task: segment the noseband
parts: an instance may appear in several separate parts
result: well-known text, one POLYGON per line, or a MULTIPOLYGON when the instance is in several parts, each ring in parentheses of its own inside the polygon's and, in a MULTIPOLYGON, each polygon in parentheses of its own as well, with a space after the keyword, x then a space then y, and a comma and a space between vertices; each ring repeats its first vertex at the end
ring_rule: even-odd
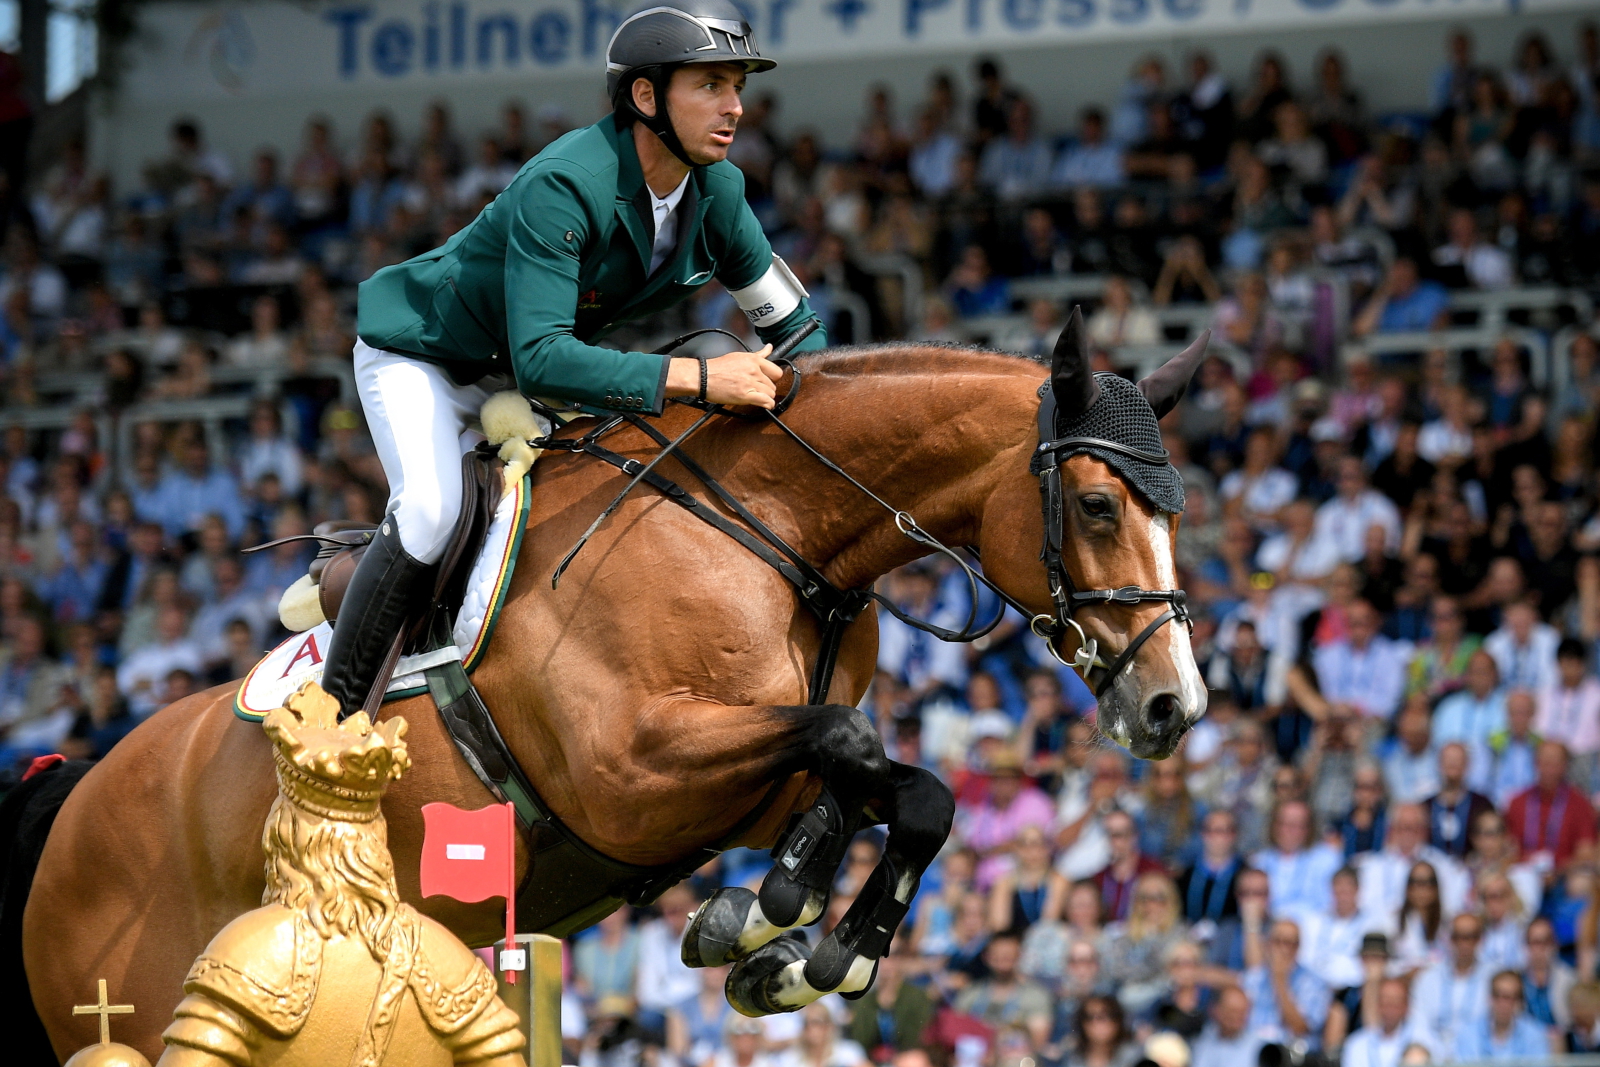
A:
POLYGON ((1044 531, 1041 555, 1055 612, 1054 617, 1038 613, 1029 624, 1057 660, 1079 671, 1086 681, 1092 669, 1101 668, 1106 673, 1092 691, 1100 698, 1143 645, 1164 625, 1174 620, 1187 626, 1192 634, 1193 625, 1184 589, 1149 590, 1133 585, 1112 589, 1077 590, 1061 556, 1065 530, 1064 496, 1060 465, 1063 457, 1087 448, 1109 451, 1132 460, 1156 466, 1170 463, 1170 455, 1164 448, 1156 453, 1094 436, 1055 438, 1056 400, 1049 380, 1039 388, 1040 403, 1038 421, 1040 441, 1030 461, 1029 472, 1039 477, 1044 531), (1100 658, 1097 639, 1089 637, 1074 617, 1076 609, 1098 605, 1136 606, 1145 602, 1164 602, 1170 606, 1136 635, 1108 665, 1100 658), (1054 642, 1069 629, 1076 632, 1080 644, 1071 661, 1062 658, 1054 642))

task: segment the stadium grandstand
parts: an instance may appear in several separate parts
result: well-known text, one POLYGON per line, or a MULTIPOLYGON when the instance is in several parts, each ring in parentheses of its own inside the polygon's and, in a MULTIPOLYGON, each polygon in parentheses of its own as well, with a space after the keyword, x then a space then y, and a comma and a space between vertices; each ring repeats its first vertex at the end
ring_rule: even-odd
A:
MULTIPOLYGON (((1244 1064, 1536 1063, 1600 1051, 1600 426, 1600 12, 1586 5, 1354 0, 961 0, 773 0, 750 17, 778 72, 751 80, 731 157, 768 239, 806 288, 835 345, 913 338, 1047 357, 1072 306, 1083 307, 1098 369, 1143 374, 1210 329, 1213 355, 1163 429, 1188 491, 1177 554, 1212 708, 1173 759, 1144 763, 1094 739, 1094 697, 1012 618, 981 646, 944 645, 884 614, 878 674, 864 701, 893 757, 937 770, 957 793, 957 827, 868 994, 758 1021, 731 1013, 720 970, 683 967, 677 940, 696 901, 723 885, 760 883, 767 854, 729 851, 647 909, 623 909, 569 942, 565 1060, 586 1067, 1235 1067, 1244 1064)), ((388 496, 351 373, 356 287, 380 269, 436 248, 479 213, 547 143, 604 115, 599 52, 619 13, 593 0, 571 5, 192 3, 66 5, 6 0, 0 12, 0 336, 0 789, 46 752, 96 759, 175 699, 238 678, 286 635, 276 605, 310 560, 304 544, 240 553, 329 520, 380 520, 388 496)), ((730 294, 711 283, 686 303, 605 342, 643 351, 692 328, 719 327, 761 346, 730 294)), ((967 583, 931 558, 885 577, 880 591, 919 615, 960 625, 967 583)), ((825 926, 844 912, 883 849, 870 830, 852 843, 825 926)))

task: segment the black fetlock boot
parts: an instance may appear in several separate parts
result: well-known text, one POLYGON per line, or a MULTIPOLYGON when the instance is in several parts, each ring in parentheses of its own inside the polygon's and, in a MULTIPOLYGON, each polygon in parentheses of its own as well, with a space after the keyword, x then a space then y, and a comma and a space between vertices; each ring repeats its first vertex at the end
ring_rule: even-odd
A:
POLYGON ((386 516, 355 569, 339 610, 325 661, 321 687, 340 702, 342 718, 361 710, 389 651, 422 591, 422 579, 433 571, 433 565, 417 562, 402 546, 394 516, 386 516))

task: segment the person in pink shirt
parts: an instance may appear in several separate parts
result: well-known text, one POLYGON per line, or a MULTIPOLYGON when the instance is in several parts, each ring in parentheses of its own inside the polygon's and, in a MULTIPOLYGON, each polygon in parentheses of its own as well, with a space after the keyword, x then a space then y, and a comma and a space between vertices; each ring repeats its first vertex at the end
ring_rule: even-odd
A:
POLYGON ((1566 637, 1557 648, 1555 679, 1537 694, 1537 707, 1534 730, 1540 737, 1562 742, 1572 754, 1576 776, 1592 790, 1596 785, 1595 764, 1600 748, 1600 681, 1587 670, 1587 651, 1582 641, 1566 637))
POLYGON ((1363 354, 1346 362, 1346 384, 1334 392, 1330 399, 1328 414, 1348 436, 1381 414, 1383 403, 1378 388, 1378 383, 1370 358, 1363 354))
POLYGON ((976 879, 978 888, 985 890, 1001 875, 1012 868, 1016 837, 1025 826, 1037 827, 1049 835, 1053 824, 1054 807, 1048 796, 1023 777, 1021 758, 1013 749, 1005 748, 992 753, 988 768, 988 786, 980 803, 967 807, 958 807, 957 820, 961 838, 981 856, 976 879))

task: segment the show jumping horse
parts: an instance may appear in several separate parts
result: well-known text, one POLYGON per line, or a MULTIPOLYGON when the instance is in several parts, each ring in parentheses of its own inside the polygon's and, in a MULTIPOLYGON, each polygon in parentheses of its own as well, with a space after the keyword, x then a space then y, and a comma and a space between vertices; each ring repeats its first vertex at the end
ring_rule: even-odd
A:
MULTIPOLYGON (((953 798, 932 773, 889 760, 871 723, 856 707, 873 676, 878 641, 874 611, 848 624, 824 700, 804 702, 824 629, 786 580, 745 547, 654 490, 641 488, 606 522, 553 591, 555 565, 623 483, 616 469, 586 457, 549 451, 535 467, 533 506, 504 617, 474 679, 510 751, 553 814, 594 851, 642 867, 701 862, 710 847, 777 845, 778 863, 759 893, 724 890, 701 908, 684 941, 686 963, 734 962, 728 995, 745 1014, 796 1009, 828 991, 862 991, 952 821, 953 798), (817 920, 852 832, 878 822, 889 827, 882 863, 838 927, 813 950, 787 929, 817 920)), ((1048 369, 1013 355, 931 346, 887 346, 813 353, 796 361, 801 380, 780 427, 774 418, 715 418, 685 452, 842 591, 866 589, 885 572, 928 553, 931 540, 975 550, 987 581, 1065 655, 1080 644, 1136 653, 1107 663, 1091 647, 1078 661, 1100 671, 1099 728, 1140 757, 1165 758, 1205 708, 1173 562, 1178 516, 1158 511, 1108 464, 1051 437, 1099 397, 1076 310, 1048 369), (1046 541, 1040 488, 1059 528, 1046 541), (1042 395, 1057 417, 1040 419, 1042 395), (826 467, 801 441, 843 469, 826 467)), ((138 1013, 117 1022, 116 1037, 154 1058, 187 969, 218 929, 262 899, 261 827, 276 791, 270 748, 259 726, 234 717, 232 684, 184 699, 150 718, 84 776, 59 809, 27 897, 21 945, 33 1002, 59 1058, 95 1040, 94 1019, 71 1014, 101 979, 138 1013)), ((494 799, 463 762, 428 696, 386 706, 408 720, 413 769, 384 798, 390 842, 405 899, 477 946, 498 939, 501 905, 419 897, 420 806, 436 800, 475 809, 494 799)), ((1139 385, 1158 415, 1181 397, 1204 351, 1204 339, 1139 385)), ((606 446, 642 462, 658 447, 636 428, 623 427, 606 446)), ((708 500, 704 485, 670 457, 659 469, 708 500)), ((676 434, 698 416, 675 408, 660 420, 661 433, 676 434)), ((532 867, 532 890, 562 874, 553 864, 532 867)), ((580 919, 590 923, 621 902, 607 898, 580 919)), ((527 848, 519 848, 519 876, 530 871, 527 848)))

